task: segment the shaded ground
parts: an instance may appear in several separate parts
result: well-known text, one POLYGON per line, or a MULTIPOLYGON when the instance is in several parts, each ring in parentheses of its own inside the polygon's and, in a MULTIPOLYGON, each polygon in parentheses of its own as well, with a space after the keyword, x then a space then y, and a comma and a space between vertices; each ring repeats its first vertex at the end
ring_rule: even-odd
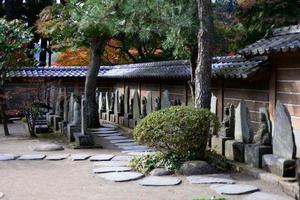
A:
MULTIPOLYGON (((181 176, 182 184, 178 186, 166 187, 146 187, 138 185, 136 182, 116 183, 105 180, 92 173, 93 166, 90 161, 73 161, 69 160, 57 161, 44 161, 14 161, 0 162, 0 191, 6 195, 3 199, 16 200, 81 200, 85 199, 92 200, 122 200, 126 199, 135 200, 151 200, 155 199, 164 200, 191 200, 196 197, 204 197, 219 196, 207 186, 199 185, 192 185, 187 182, 186 178, 181 176)), ((23 124, 19 123, 10 125, 12 137, 4 137, 2 127, 0 127, 0 153, 9 153, 20 154, 33 152, 31 147, 50 140, 30 139, 26 133, 23 124)), ((258 187, 265 192, 271 192, 283 195, 280 188, 274 185, 239 174, 235 174, 233 177, 243 183, 253 185, 258 187)), ((104 145, 106 149, 73 150, 65 145, 65 150, 58 152, 48 152, 44 154, 67 153, 71 154, 78 153, 85 153, 93 155, 105 153, 120 154, 116 148, 104 145)), ((226 196, 226 199, 242 199, 248 195, 241 196, 226 196)))

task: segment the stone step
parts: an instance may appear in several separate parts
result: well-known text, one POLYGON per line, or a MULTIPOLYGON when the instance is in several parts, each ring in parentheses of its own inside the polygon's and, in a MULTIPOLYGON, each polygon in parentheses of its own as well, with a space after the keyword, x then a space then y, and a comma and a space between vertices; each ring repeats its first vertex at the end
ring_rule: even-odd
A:
POLYGON ((102 173, 117 172, 125 172, 132 171, 132 168, 128 167, 101 167, 93 169, 93 173, 102 173))
POLYGON ((113 173, 109 173, 99 174, 98 176, 107 180, 113 181, 116 182, 124 182, 133 181, 142 178, 144 175, 140 173, 136 172, 111 172, 113 173))

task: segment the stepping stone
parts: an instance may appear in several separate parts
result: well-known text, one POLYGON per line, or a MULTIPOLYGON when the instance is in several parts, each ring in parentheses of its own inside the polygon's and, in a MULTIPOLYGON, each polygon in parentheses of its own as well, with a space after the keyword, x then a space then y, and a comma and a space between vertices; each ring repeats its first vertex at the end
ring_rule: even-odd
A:
POLYGON ((145 186, 170 186, 177 185, 181 183, 181 180, 179 178, 175 177, 165 177, 153 176, 149 176, 145 178, 139 181, 138 180, 138 184, 145 186))
POLYGON ((95 166, 110 167, 127 167, 129 163, 128 161, 103 161, 99 162, 94 162, 93 165, 95 166))
POLYGON ((90 156, 91 155, 83 154, 74 154, 71 156, 71 160, 76 161, 80 161, 88 159, 90 156))
POLYGON ((123 146, 135 146, 139 144, 132 142, 128 143, 119 143, 113 144, 120 147, 123 146))
POLYGON ((277 195, 269 193, 261 192, 256 192, 252 194, 245 198, 243 199, 248 200, 293 200, 293 198, 277 195))
POLYGON ((66 154, 55 154, 53 155, 48 155, 46 158, 46 160, 55 161, 67 159, 66 158, 70 155, 66 154))
POLYGON ((129 161, 134 157, 130 156, 114 156, 116 157, 112 158, 112 161, 129 161))
POLYGON ((136 180, 142 178, 144 175, 140 173, 136 172, 113 172, 111 173, 106 173, 98 175, 100 177, 104 178, 104 179, 116 182, 124 182, 136 180))
POLYGON ((32 149, 35 151, 57 151, 64 150, 63 146, 58 144, 44 144, 37 146, 32 149))
POLYGON ((248 185, 234 184, 232 185, 213 185, 209 188, 216 190, 215 191, 220 194, 231 195, 238 195, 250 193, 254 192, 259 191, 259 188, 258 188, 254 186, 248 185))
POLYGON ((189 176, 187 177, 188 181, 192 184, 233 184, 236 182, 232 179, 229 179, 221 177, 217 177, 207 176, 196 175, 192 176, 189 176))
POLYGON ((0 199, 4 197, 4 193, 0 192, 0 199))
POLYGON ((126 143, 130 142, 134 142, 134 140, 132 139, 120 139, 122 140, 119 139, 117 140, 111 140, 110 142, 113 144, 126 143))
POLYGON ((102 173, 117 172, 125 172, 132 171, 132 168, 128 167, 102 167, 94 169, 93 168, 93 172, 96 173, 102 173))
POLYGON ((123 134, 119 133, 114 133, 110 134, 97 134, 98 137, 105 137, 116 136, 120 136, 123 134))
POLYGON ((105 154, 99 154, 101 155, 97 155, 90 157, 90 161, 107 161, 111 160, 114 156, 115 155, 105 154))
POLYGON ((127 137, 123 136, 107 136, 109 137, 104 137, 104 139, 111 140, 116 140, 125 139, 129 139, 127 137))
POLYGON ((0 161, 4 161, 15 160, 17 157, 18 159, 18 156, 10 154, 0 154, 0 161))
POLYGON ((47 156, 43 154, 26 154, 21 156, 17 159, 20 160, 42 160, 47 156))

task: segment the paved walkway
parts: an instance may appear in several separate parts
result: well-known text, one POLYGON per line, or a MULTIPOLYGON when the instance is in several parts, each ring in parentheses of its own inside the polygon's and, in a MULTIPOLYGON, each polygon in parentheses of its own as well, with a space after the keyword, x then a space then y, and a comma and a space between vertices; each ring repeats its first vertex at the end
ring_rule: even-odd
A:
MULTIPOLYGON (((271 193, 281 196, 272 196, 279 200, 289 199, 283 193, 279 187, 264 182, 242 174, 232 174, 209 176, 199 176, 187 177, 174 175, 163 177, 143 177, 143 175, 133 171, 127 165, 132 156, 144 152, 150 153, 156 150, 137 144, 131 139, 123 135, 121 131, 111 126, 107 126, 104 128, 91 130, 96 136, 105 149, 88 149, 76 150, 69 148, 67 144, 61 143, 64 148, 64 151, 46 152, 36 152, 32 149, 46 144, 58 142, 51 140, 32 139, 28 137, 22 123, 15 123, 10 125, 12 136, 8 137, 0 136, 0 153, 3 159, 5 153, 11 155, 16 160, 6 161, 0 161, 0 198, 5 199, 52 200, 107 199, 181 199, 192 199, 198 197, 210 197, 214 196, 223 197, 227 199, 258 199, 259 197, 268 195, 271 193), (251 194, 235 195, 224 195, 220 193, 237 193, 245 191, 245 189, 253 191, 259 190, 266 193, 256 192, 251 194), (167 184, 173 186, 157 186, 155 187, 147 185, 164 185, 167 184), (216 186, 214 183, 230 183, 216 186), (34 158, 39 160, 26 160, 34 158)), ((2 135, 2 128, 1 126, 0 135, 2 135)))

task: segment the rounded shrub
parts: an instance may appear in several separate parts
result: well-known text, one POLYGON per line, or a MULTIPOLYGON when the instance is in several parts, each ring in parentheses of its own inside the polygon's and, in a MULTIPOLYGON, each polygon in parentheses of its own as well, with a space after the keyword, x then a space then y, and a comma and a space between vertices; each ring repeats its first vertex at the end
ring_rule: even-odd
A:
POLYGON ((182 158, 192 159, 191 158, 199 159, 203 158, 209 136, 209 135, 217 132, 219 128, 219 123, 215 115, 206 109, 199 109, 189 106, 173 106, 150 114, 140 121, 133 131, 134 139, 141 143, 145 144, 150 147, 153 147, 164 153, 173 154, 182 158))

